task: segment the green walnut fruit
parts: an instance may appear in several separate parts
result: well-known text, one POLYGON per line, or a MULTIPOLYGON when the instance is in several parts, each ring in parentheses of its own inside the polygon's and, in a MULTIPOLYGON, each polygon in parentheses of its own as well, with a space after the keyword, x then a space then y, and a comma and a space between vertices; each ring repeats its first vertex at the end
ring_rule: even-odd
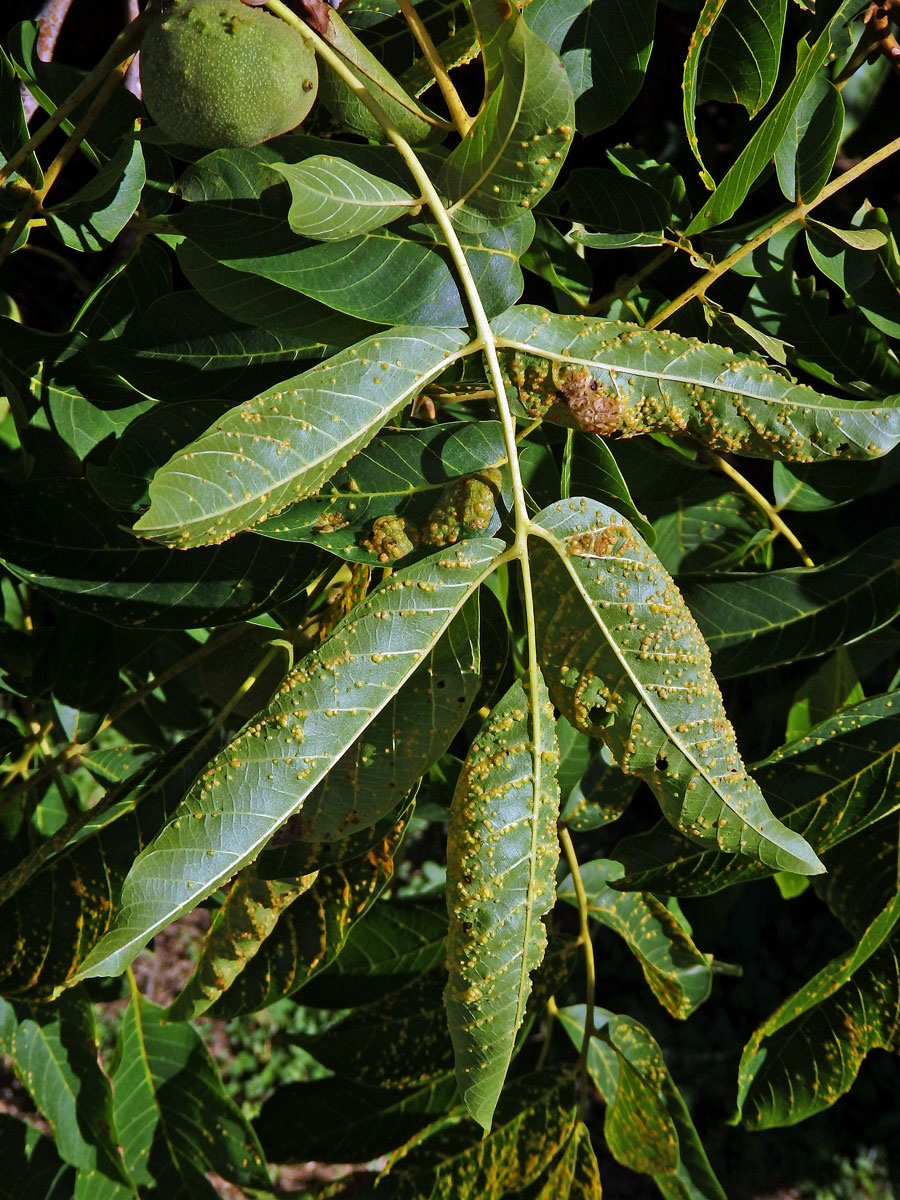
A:
POLYGON ((318 77, 314 53, 294 28, 259 8, 251 8, 236 0, 176 0, 148 30, 141 47, 140 72, 144 102, 153 118, 173 140, 200 147, 248 147, 295 128, 308 115, 315 97, 318 77))

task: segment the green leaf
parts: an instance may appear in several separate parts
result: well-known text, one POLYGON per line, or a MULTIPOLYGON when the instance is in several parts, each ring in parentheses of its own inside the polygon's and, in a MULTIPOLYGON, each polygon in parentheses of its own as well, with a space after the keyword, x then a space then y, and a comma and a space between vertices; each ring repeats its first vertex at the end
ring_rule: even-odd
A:
POLYGON ((749 554, 760 535, 766 536, 769 527, 759 510, 743 492, 732 490, 723 479, 706 478, 693 488, 673 495, 671 511, 657 518, 654 524, 656 535, 655 551, 666 569, 674 575, 720 571, 749 554))
POLYGON ((743 1050, 739 1074, 738 1107, 745 1125, 757 1129, 794 1124, 830 1106, 851 1087, 866 1055, 875 1048, 896 1052, 900 1045, 896 923, 900 914, 900 893, 896 895, 865 931, 856 946, 827 965, 780 1006, 755 1032, 743 1050))
MULTIPOLYGON (((424 118, 432 116, 406 93, 400 84, 346 24, 334 9, 326 14, 325 38, 340 55, 356 76, 363 79, 369 91, 407 141, 416 146, 431 140, 435 132, 435 125, 424 118)), ((346 84, 330 68, 323 68, 319 76, 318 98, 346 130, 368 139, 382 142, 388 140, 381 125, 346 84)))
POLYGON ((416 202, 409 192, 338 157, 322 155, 310 158, 299 164, 272 164, 287 179, 291 192, 292 202, 289 214, 290 226, 296 233, 323 241, 338 240, 379 227, 406 214, 416 202))
POLYGON ((616 434, 625 437, 656 431, 677 435, 685 432, 707 445, 731 452, 804 461, 836 457, 867 458, 886 453, 900 440, 900 397, 893 397, 878 406, 823 396, 778 372, 757 355, 737 356, 731 350, 675 335, 589 317, 554 316, 535 306, 520 306, 493 321, 505 378, 531 417, 544 416, 605 436, 616 434))
POLYGON ((656 532, 648 520, 637 508, 615 458, 603 439, 594 434, 583 434, 574 439, 571 452, 568 490, 570 494, 583 495, 603 503, 608 504, 630 520, 652 548, 656 542, 656 532))
POLYGON ((121 529, 116 514, 102 504, 83 479, 57 479, 11 484, 0 481, 0 505, 8 517, 0 531, 0 560, 13 575, 49 593, 66 606, 120 625, 162 629, 191 628, 245 619, 298 595, 318 572, 318 559, 309 549, 280 547, 261 539, 245 539, 220 547, 201 548, 186 556, 139 541, 121 529))
MULTIPOLYGON (((622 937, 638 961, 647 982, 657 999, 674 1018, 686 1019, 710 996, 712 983, 712 956, 701 953, 673 914, 650 893, 617 892, 608 885, 611 881, 622 878, 625 872, 621 864, 610 860, 599 859, 581 865, 580 871, 588 902, 588 911, 591 917, 622 937)), ((577 907, 574 886, 570 875, 559 887, 559 898, 577 907)))
POLYGON ((450 1073, 423 1088, 408 1092, 365 1087, 338 1077, 282 1086, 264 1105, 255 1127, 270 1161, 282 1163, 315 1161, 340 1163, 371 1159, 395 1149, 431 1122, 442 1117, 457 1097, 455 1081, 450 1073), (303 1119, 298 1121, 297 1112, 303 1112, 303 1119))
POLYGON ((0 1050, 9 1057, 18 1078, 50 1126, 60 1156, 80 1171, 75 1196, 88 1200, 90 1180, 98 1186, 123 1185, 121 1195, 138 1195, 130 1172, 119 1156, 111 1087, 98 1059, 97 1037, 91 1007, 82 995, 71 993, 52 1012, 42 1011, 33 1018, 19 1019, 13 1006, 0 998, 0 1050))
POLYGON ((243 870, 233 883, 203 943, 193 975, 166 1012, 167 1021, 192 1021, 212 1005, 231 985, 270 934, 285 910, 315 882, 315 874, 303 876, 291 883, 259 879, 252 864, 243 870))
MULTIPOLYGON (((292 818, 284 833, 305 843, 332 844, 372 826, 396 809, 430 766, 440 758, 459 731, 481 686, 480 626, 478 596, 469 598, 442 636, 419 663, 414 673, 390 699, 366 729, 307 797, 301 810, 292 818)), ((290 855, 285 851, 281 871, 290 863, 290 855)))
POLYGON ((3 1112, 0 1116, 0 1159, 4 1163, 3 1177, 0 1181, 0 1199, 5 1200, 19 1200, 26 1195, 31 1200, 53 1200, 53 1196, 70 1195, 75 1191, 72 1170, 63 1163, 56 1152, 52 1139, 39 1133, 33 1126, 3 1112))
POLYGON ((182 548, 219 543, 318 490, 336 468, 369 442, 381 426, 458 356, 466 340, 464 335, 424 328, 407 328, 371 338, 226 413, 207 433, 174 456, 156 475, 150 486, 151 507, 133 527, 141 535, 182 548))
POLYGON ((394 1158, 388 1178, 394 1185, 391 1195, 397 1200, 499 1200, 532 1184, 552 1162, 574 1128, 575 1118, 572 1078, 558 1069, 518 1078, 515 1087, 500 1100, 492 1130, 483 1136, 468 1123, 448 1125, 394 1158))
POLYGON ((523 13, 528 25, 561 57, 576 99, 576 121, 578 129, 585 134, 595 133, 611 125, 626 111, 641 89, 653 45, 656 16, 656 0, 539 0, 532 0, 523 13))
POLYGON ((413 977, 444 964, 447 921, 445 908, 424 902, 390 900, 374 905, 364 921, 351 926, 339 955, 329 968, 306 984, 303 1000, 304 1004, 325 1007, 351 1007, 362 996, 377 998, 409 983, 413 977))
POLYGON ((48 228, 68 247, 75 250, 96 251, 107 249, 122 231, 137 209, 146 178, 142 149, 139 142, 124 140, 119 148, 92 179, 67 200, 46 210, 48 228))
POLYGON ((671 222, 671 212, 665 197, 645 182, 617 171, 593 168, 577 168, 569 174, 563 187, 555 192, 552 201, 553 211, 571 220, 589 226, 589 231, 575 230, 572 235, 575 241, 597 249, 637 246, 661 245, 664 239, 664 230, 671 222))
MULTIPOLYGON (((713 193, 695 216, 685 232, 689 236, 725 222, 738 210, 756 180, 767 166, 789 132, 796 113, 812 81, 832 53, 835 42, 846 24, 848 10, 859 7, 857 0, 845 0, 839 11, 808 50, 794 78, 778 101, 766 116, 713 193)), ((720 8, 724 0, 708 0, 707 7, 720 8)), ((687 112, 689 88, 685 86, 685 103, 687 112)))
POLYGON ((271 1183, 257 1138, 233 1101, 226 1094, 219 1073, 198 1032, 188 1022, 166 1023, 161 1010, 134 991, 120 1030, 113 1081, 121 1150, 125 1165, 140 1185, 142 1197, 178 1200, 212 1200, 220 1194, 205 1177, 209 1171, 240 1187, 269 1189, 271 1183))
POLYGON ((795 203, 812 202, 829 180, 844 127, 844 107, 840 92, 830 80, 817 76, 809 84, 796 109, 787 132, 775 152, 775 161, 780 186, 785 197, 795 203))
MULTIPOLYGON (((466 479, 506 465, 506 453, 500 421, 482 421, 435 425, 419 429, 382 431, 316 494, 256 526, 256 533, 288 541, 307 541, 349 561, 373 564, 383 561, 372 536, 390 517, 402 520, 411 552, 438 532, 429 526, 445 498, 445 491, 466 493, 466 479)), ((466 512, 464 503, 457 535, 463 537, 478 531, 464 524, 466 512)), ((484 532, 494 533, 500 518, 493 513, 484 532)), ((442 520, 440 536, 449 540, 451 531, 442 520)))
POLYGON ((731 573, 692 583, 685 589, 689 606, 712 651, 717 676, 726 678, 821 655, 839 646, 851 644, 893 620, 900 610, 900 529, 887 529, 846 555, 816 568, 797 567, 767 572, 731 573))
POLYGON ((116 927, 96 946, 81 970, 83 977, 119 973, 159 929, 193 908, 257 855, 275 831, 299 810, 310 791, 375 718, 449 626, 458 611, 492 569, 503 543, 485 539, 462 544, 393 575, 356 607, 325 644, 312 651, 286 679, 268 708, 228 745, 193 785, 178 811, 154 843, 138 857, 124 885, 116 927), (361 674, 355 663, 379 663, 378 673, 361 674))
POLYGON ((502 72, 498 85, 489 92, 475 121, 445 162, 437 178, 437 187, 450 201, 448 212, 464 227, 482 228, 491 221, 510 221, 539 202, 553 184, 565 159, 574 131, 574 102, 570 83, 557 55, 528 27, 514 6, 499 26, 490 51, 498 55, 502 72))
POLYGON ((144 771, 137 771, 117 796, 117 806, 93 825, 87 823, 80 838, 41 870, 24 873, 21 865, 3 877, 4 894, 10 896, 0 908, 0 994, 42 1001, 70 979, 95 943, 111 927, 122 884, 138 852, 151 841, 168 815, 174 810, 205 757, 190 740, 160 757, 144 771), (142 803, 134 804, 139 789, 142 803))
POLYGON ((446 975, 442 966, 418 977, 388 995, 355 1008, 344 1018, 321 1033, 296 1039, 324 1067, 365 1086, 407 1090, 437 1081, 453 1070, 453 1054, 441 1001, 446 975))
MULTIPOLYGON (((572 830, 581 832, 599 828, 618 820, 630 804, 638 785, 634 777, 624 774, 614 763, 608 749, 604 746, 594 755, 583 778, 572 790, 564 804, 561 819, 572 830)), ((566 718, 560 717, 558 727, 566 718)))
MULTIPOLYGON (((0 132, 0 155, 4 165, 28 139, 29 135, 22 103, 22 96, 13 64, 4 51, 0 49, 0 132)), ((44 179, 35 155, 30 154, 18 174, 34 187, 40 187, 44 179)))
MULTIPOLYGON (((725 1200, 725 1195, 709 1163, 687 1107, 668 1070, 657 1042, 641 1024, 626 1016, 619 1016, 602 1009, 594 1009, 594 1021, 603 1033, 593 1037, 589 1043, 587 1068, 606 1105, 604 1132, 608 1146, 615 1159, 632 1170, 651 1174, 665 1200, 725 1200)), ((581 1047, 586 1011, 582 1004, 559 1010, 559 1020, 576 1047, 581 1047)))
POLYGON ((752 118, 762 109, 770 97, 777 81, 788 0, 726 0, 711 9, 707 6, 698 23, 699 63, 697 102, 716 100, 726 103, 742 104, 752 118), (706 20, 711 26, 709 33, 703 36, 706 20))
POLYGON ((900 253, 895 225, 882 210, 872 208, 867 202, 854 217, 854 231, 839 231, 818 222, 807 234, 807 244, 814 263, 828 278, 833 279, 874 326, 892 338, 900 338, 900 253), (879 235, 885 240, 880 244, 873 235, 879 235))
POLYGON ((788 270, 757 280, 747 299, 747 315, 763 330, 777 337, 789 337, 788 356, 791 363, 830 386, 840 385, 866 399, 900 391, 900 366, 890 351, 886 336, 869 323, 865 315, 855 308, 832 311, 832 300, 826 289, 817 288, 813 278, 801 278, 788 270))
POLYGON ((799 873, 814 874, 824 869, 805 841, 775 819, 743 763, 711 669, 709 650, 672 580, 630 524, 613 511, 585 498, 556 504, 538 515, 531 528, 539 655, 553 702, 576 727, 591 735, 602 736, 620 767, 648 783, 668 820, 689 837, 799 873))
POLYGON ((484 1129, 489 1131, 531 988, 531 974, 542 962, 547 936, 540 918, 552 907, 558 850, 556 827, 559 800, 555 769, 558 754, 552 710, 542 686, 531 699, 517 682, 493 710, 469 752, 454 795, 448 839, 448 980, 445 999, 460 1092, 468 1112, 484 1129), (535 698, 541 706, 537 713, 528 711, 535 698))
MULTIPOLYGON (((789 827, 801 831, 821 855, 867 828, 898 810, 897 781, 900 769, 900 698, 888 693, 849 707, 811 729, 807 735, 775 752, 756 769, 756 777, 767 798, 789 827)), ((769 875, 772 867, 693 846, 663 825, 647 833, 627 838, 614 848, 615 857, 624 863, 627 874, 621 886, 678 895, 706 896, 731 885, 769 875)))
POLYGON ((296 992, 329 966, 340 953, 351 930, 369 910, 393 877, 393 859, 406 831, 413 810, 409 805, 399 817, 384 823, 389 826, 377 843, 362 855, 321 869, 315 881, 288 910, 232 985, 217 1001, 211 1015, 228 1018, 258 1011, 296 992))
POLYGON ((556 1165, 549 1170, 541 1188, 535 1195, 535 1200, 601 1200, 601 1180, 598 1166, 587 1127, 580 1121, 566 1144, 564 1151, 556 1165))

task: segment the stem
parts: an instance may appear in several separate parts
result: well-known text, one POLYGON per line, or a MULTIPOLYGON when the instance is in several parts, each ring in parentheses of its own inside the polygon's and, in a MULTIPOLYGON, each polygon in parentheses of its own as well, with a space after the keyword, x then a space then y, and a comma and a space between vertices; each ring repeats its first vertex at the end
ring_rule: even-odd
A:
POLYGON ((124 78, 131 60, 129 57, 115 67, 95 96, 89 107, 45 173, 41 187, 31 191, 0 246, 0 266, 15 248, 20 235, 30 222, 34 214, 41 209, 44 200, 61 172, 71 159, 107 104, 112 94, 124 78))
POLYGON ((766 516, 775 531, 783 536, 797 552, 805 566, 814 567, 814 563, 797 536, 785 522, 777 510, 757 488, 736 468, 727 460, 713 451, 703 449, 703 456, 717 469, 738 485, 766 516))
POLYGON ((425 25, 409 0, 398 0, 398 5, 421 49, 443 96, 452 120, 460 136, 464 138, 474 120, 469 116, 425 25))
POLYGON ((142 35, 144 27, 150 19, 149 8, 128 26, 117 36, 104 56, 75 89, 57 108, 26 143, 0 168, 0 186, 12 174, 18 171, 30 156, 67 118, 127 55, 133 43, 142 35))
POLYGON ((578 861, 568 828, 562 825, 559 828, 559 837, 572 877, 578 909, 580 928, 580 941, 582 945, 585 961, 586 982, 585 993, 585 1019, 583 1040, 579 1055, 579 1068, 583 1078, 590 1041, 593 1033, 593 1018, 595 1002, 596 974, 594 954, 589 925, 589 907, 578 861))
POLYGON ((705 295, 707 289, 736 264, 749 255, 780 231, 794 223, 803 221, 813 210, 874 167, 900 151, 900 136, 878 150, 869 155, 826 186, 815 199, 807 203, 800 202, 704 274, 692 285, 667 305, 645 326, 649 329, 654 329, 665 323, 676 312, 691 300, 705 295))

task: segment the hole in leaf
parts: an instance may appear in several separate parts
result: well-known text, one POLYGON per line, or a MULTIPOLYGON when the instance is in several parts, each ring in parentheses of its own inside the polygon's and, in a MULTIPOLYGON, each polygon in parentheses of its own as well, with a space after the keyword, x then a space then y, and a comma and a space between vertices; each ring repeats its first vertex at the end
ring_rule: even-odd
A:
POLYGON ((655 769, 659 771, 665 771, 668 766, 668 761, 665 755, 661 751, 657 755, 655 762, 655 769))

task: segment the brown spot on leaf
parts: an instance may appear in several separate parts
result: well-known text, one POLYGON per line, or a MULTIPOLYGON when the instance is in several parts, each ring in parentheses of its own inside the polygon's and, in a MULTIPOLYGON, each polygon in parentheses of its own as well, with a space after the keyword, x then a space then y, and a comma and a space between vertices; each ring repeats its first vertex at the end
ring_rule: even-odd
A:
POLYGON ((566 368, 556 376, 557 392, 568 406, 578 424, 584 431, 606 437, 620 429, 622 408, 618 395, 601 386, 586 366, 566 368))

